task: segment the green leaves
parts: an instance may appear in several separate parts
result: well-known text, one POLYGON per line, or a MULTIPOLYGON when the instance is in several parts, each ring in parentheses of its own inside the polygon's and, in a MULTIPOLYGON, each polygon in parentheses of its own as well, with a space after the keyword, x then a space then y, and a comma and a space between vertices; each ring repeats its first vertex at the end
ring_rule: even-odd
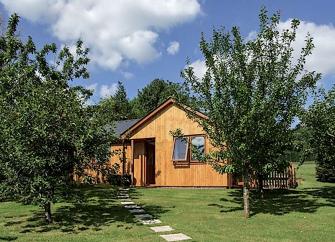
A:
MULTIPOLYGON (((71 53, 68 47, 58 50, 55 44, 46 44, 41 50, 37 50, 31 37, 24 43, 16 34, 18 15, 12 15, 9 21, 6 33, 0 37, 0 143, 0 169, 2 182, 6 183, 6 192, 10 192, 24 201, 38 204, 42 207, 55 200, 56 191, 70 187, 71 181, 70 177, 74 172, 82 170, 93 158, 101 164, 108 161, 110 144, 114 138, 113 132, 104 132, 104 128, 107 122, 90 107, 85 107, 85 102, 92 93, 81 86, 70 85, 70 81, 76 78, 85 78, 89 76, 86 67, 89 60, 87 56, 88 50, 84 46, 82 41, 78 41, 75 55, 71 53), (55 60, 51 64, 50 59, 55 60)), ((108 125, 113 121, 108 120, 108 125)))
POLYGON ((309 91, 315 88, 316 81, 320 78, 320 74, 313 72, 307 72, 304 68, 306 58, 314 48, 311 36, 306 36, 306 43, 297 60, 293 59, 293 44, 299 24, 299 20, 292 20, 291 28, 283 31, 277 30, 281 15, 277 13, 269 17, 265 8, 260 11, 260 28, 256 38, 247 42, 241 35, 238 27, 233 27, 231 32, 214 29, 212 39, 208 42, 202 34, 200 48, 206 61, 207 71, 204 77, 200 80, 194 76, 192 67, 186 68, 182 74, 187 84, 197 101, 193 108, 204 112, 209 116, 208 120, 202 120, 190 113, 191 117, 199 122, 211 139, 213 144, 222 155, 207 157, 214 168, 220 172, 233 172, 255 174, 263 174, 287 165, 289 161, 290 153, 294 148, 294 139, 292 127, 295 119, 302 111, 309 91), (222 161, 214 157, 227 157, 228 165, 218 164, 222 161))
POLYGON ((316 99, 314 103, 305 114, 303 121, 306 126, 311 134, 308 138, 312 149, 316 157, 316 175, 319 180, 324 181, 335 181, 335 112, 335 86, 327 93, 321 93, 320 97, 316 99))
POLYGON ((96 112, 98 112, 101 117, 105 120, 124 120, 133 118, 133 114, 131 108, 131 106, 128 99, 127 94, 123 85, 122 82, 118 82, 118 84, 117 89, 115 94, 109 97, 102 99, 96 107, 96 112))
POLYGON ((159 79, 155 79, 142 89, 138 91, 138 95, 131 101, 132 107, 133 112, 135 117, 142 117, 154 109, 169 98, 172 97, 176 99, 187 103, 190 101, 188 91, 182 85, 159 79))

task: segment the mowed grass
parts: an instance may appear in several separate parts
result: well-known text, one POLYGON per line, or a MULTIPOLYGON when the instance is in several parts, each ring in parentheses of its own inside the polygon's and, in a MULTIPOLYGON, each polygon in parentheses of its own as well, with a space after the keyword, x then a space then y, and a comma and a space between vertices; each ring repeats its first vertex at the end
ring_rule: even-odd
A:
MULTIPOLYGON (((251 217, 247 220, 243 219, 242 198, 241 189, 167 189, 162 188, 144 189, 135 189, 131 191, 131 195, 136 203, 145 206, 145 210, 161 220, 164 225, 169 225, 176 229, 176 233, 180 232, 192 237, 194 241, 335 241, 335 184, 317 182, 314 177, 315 167, 313 163, 305 163, 298 171, 300 183, 298 188, 288 191, 280 191, 267 192, 264 199, 259 199, 256 193, 252 194, 251 205, 251 217)), ((146 226, 137 223, 129 212, 120 206, 119 202, 115 197, 115 188, 108 186, 98 186, 81 188, 82 202, 64 202, 56 204, 53 209, 55 222, 51 225, 44 224, 39 208, 32 206, 28 206, 13 202, 6 202, 0 203, 0 240, 11 241, 134 241, 164 241, 146 226)))
POLYGON ((268 191, 263 199, 259 199, 257 193, 251 195, 251 217, 247 220, 243 219, 242 196, 242 191, 235 189, 218 190, 174 189, 138 189, 139 199, 141 203, 150 205, 154 204, 170 211, 160 215, 163 221, 192 237, 196 241, 335 241, 335 184, 316 182, 315 177, 315 163, 306 163, 298 169, 299 188, 288 191, 268 191))
POLYGON ((64 242, 71 241, 139 241, 139 238, 149 241, 154 241, 156 236, 148 232, 148 228, 136 222, 133 217, 126 209, 121 206, 120 202, 116 197, 116 193, 114 187, 100 185, 99 186, 85 187, 81 188, 76 199, 69 198, 67 202, 56 203, 52 208, 54 223, 50 225, 45 224, 42 211, 39 207, 11 202, 6 202, 0 203, 0 241, 60 241, 64 242))

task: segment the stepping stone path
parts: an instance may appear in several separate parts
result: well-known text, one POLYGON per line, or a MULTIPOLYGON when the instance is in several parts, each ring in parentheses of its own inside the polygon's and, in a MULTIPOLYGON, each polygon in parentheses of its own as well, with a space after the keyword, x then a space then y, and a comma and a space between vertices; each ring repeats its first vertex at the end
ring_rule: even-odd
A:
MULTIPOLYGON (((118 199, 122 199, 121 204, 125 206, 123 207, 130 210, 128 211, 133 214, 138 221, 145 225, 152 225, 161 224, 162 222, 161 220, 153 218, 153 216, 149 214, 146 213, 144 209, 140 206, 135 204, 131 199, 129 196, 128 191, 129 193, 129 188, 120 188, 117 197, 118 199)), ((172 241, 178 241, 191 240, 192 238, 182 233, 175 233, 173 234, 162 234, 159 236, 169 242, 172 241)), ((174 230, 175 229, 167 225, 164 226, 154 226, 150 227, 151 230, 157 233, 164 233, 169 232, 174 230)))
POLYGON ((139 213, 145 213, 145 210, 141 208, 137 208, 129 210, 129 212, 134 213, 132 214, 139 213))
POLYGON ((121 204, 125 205, 136 204, 134 202, 130 201, 123 201, 125 202, 121 202, 121 204))
POLYGON ((133 204, 135 205, 125 205, 124 207, 127 209, 140 209, 143 207, 133 204))
POLYGON ((162 232, 166 232, 175 230, 171 227, 169 226, 157 226, 155 227, 150 227, 150 229, 157 233, 162 232))
POLYGON ((167 241, 176 241, 189 240, 192 238, 186 235, 181 233, 176 233, 178 234, 169 234, 165 235, 161 235, 159 236, 163 238, 167 241))
POLYGON ((142 220, 141 223, 145 225, 150 225, 163 223, 158 219, 149 219, 147 220, 142 220))
POLYGON ((117 196, 118 199, 125 199, 123 198, 129 199, 129 196, 121 195, 122 196, 117 196))
POLYGON ((153 216, 148 214, 136 214, 138 215, 133 215, 139 220, 148 220, 153 218, 153 216))

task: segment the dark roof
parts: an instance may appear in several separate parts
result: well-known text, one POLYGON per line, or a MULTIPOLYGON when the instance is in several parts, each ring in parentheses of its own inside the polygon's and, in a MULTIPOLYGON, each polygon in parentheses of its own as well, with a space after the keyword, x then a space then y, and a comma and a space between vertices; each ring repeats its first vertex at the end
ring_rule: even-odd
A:
POLYGON ((124 132, 132 126, 138 121, 141 119, 128 119, 130 120, 126 120, 116 121, 115 124, 115 128, 114 130, 117 137, 118 137, 124 132))

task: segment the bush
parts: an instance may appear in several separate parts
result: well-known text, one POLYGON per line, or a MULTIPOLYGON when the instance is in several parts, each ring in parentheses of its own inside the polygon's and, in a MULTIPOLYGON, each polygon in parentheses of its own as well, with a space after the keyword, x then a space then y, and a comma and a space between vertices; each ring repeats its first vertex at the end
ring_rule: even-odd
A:
POLYGON ((131 184, 131 176, 127 174, 125 175, 120 175, 120 165, 116 163, 112 165, 112 167, 105 168, 103 174, 109 184, 116 186, 130 186, 131 184))
POLYGON ((130 186, 131 184, 131 176, 129 175, 122 175, 116 174, 112 174, 107 177, 107 182, 111 184, 111 185, 120 186, 130 186))
POLYGON ((93 177, 89 175, 85 175, 83 178, 82 182, 85 184, 95 184, 96 183, 96 179, 93 177))
POLYGON ((317 180, 324 182, 335 182, 335 167, 334 162, 328 162, 317 160, 316 163, 316 174, 317 180))
POLYGON ((335 85, 328 93, 324 94, 322 98, 318 100, 316 100, 307 113, 305 120, 307 126, 310 130, 312 135, 310 141, 312 149, 315 154, 316 160, 316 178, 321 181, 326 182, 324 181, 335 182, 335 85))

